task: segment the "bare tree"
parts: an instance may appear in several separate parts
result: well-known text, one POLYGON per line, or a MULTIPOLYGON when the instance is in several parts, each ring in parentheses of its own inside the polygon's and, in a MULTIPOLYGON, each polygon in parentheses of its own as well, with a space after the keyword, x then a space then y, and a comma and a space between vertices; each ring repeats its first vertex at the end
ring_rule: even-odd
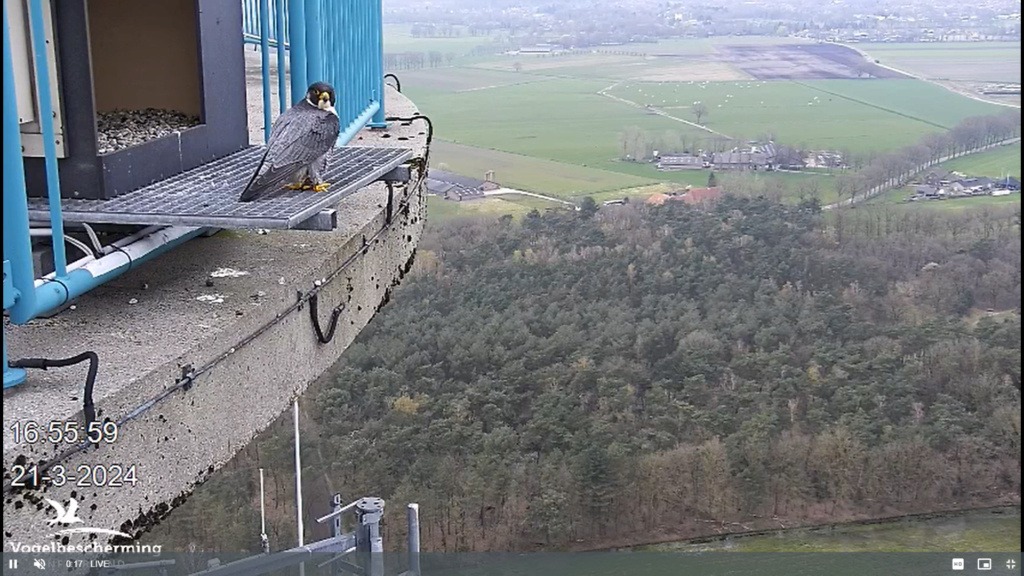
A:
POLYGON ((708 113, 708 109, 706 105, 701 102, 696 102, 691 107, 691 111, 695 117, 697 124, 703 125, 702 120, 706 117, 708 113))
POLYGON ((522 63, 517 61, 513 65, 513 67, 516 72, 520 72, 523 68, 523 64, 522 63))

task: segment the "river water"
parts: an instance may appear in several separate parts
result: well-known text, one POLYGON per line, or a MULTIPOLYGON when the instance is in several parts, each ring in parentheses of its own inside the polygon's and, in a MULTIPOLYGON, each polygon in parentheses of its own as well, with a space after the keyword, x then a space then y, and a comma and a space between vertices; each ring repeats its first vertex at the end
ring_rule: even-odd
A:
POLYGON ((538 576, 542 575, 591 576, 735 576, 746 575, 769 576, 926 576, 946 574, 1018 574, 1020 570, 1021 516, 1018 507, 967 512, 928 518, 914 518, 869 525, 848 525, 826 528, 784 530, 766 535, 731 537, 713 541, 669 543, 620 551, 575 554, 559 553, 506 555, 424 555, 424 574, 447 574, 463 576, 538 576), (964 571, 953 571, 954 558, 963 561, 964 571), (978 570, 979 562, 992 567, 990 571, 978 570))

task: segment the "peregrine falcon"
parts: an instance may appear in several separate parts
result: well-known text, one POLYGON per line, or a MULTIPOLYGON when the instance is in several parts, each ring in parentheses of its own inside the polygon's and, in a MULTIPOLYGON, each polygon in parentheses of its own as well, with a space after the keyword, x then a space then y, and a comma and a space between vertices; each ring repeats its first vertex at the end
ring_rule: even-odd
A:
POLYGON ((257 169, 239 198, 240 203, 250 201, 262 195, 275 192, 286 184, 289 189, 323 191, 330 185, 321 178, 326 170, 329 155, 340 134, 339 118, 335 109, 336 95, 333 87, 323 82, 316 82, 310 86, 304 98, 279 116, 273 125, 265 152, 257 169))

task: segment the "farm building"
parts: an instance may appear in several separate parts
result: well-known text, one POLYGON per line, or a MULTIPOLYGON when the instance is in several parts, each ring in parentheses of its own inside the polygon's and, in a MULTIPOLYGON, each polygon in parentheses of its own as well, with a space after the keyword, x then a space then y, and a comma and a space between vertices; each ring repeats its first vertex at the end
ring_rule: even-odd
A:
POLYGON ((932 170, 925 175, 923 179, 925 183, 931 186, 938 186, 948 184, 955 179, 954 175, 944 170, 932 170))
POLYGON ((460 201, 482 198, 485 192, 500 189, 500 185, 494 181, 494 171, 487 171, 484 180, 460 175, 446 171, 431 169, 428 174, 427 183, 427 188, 430 193, 442 196, 447 200, 460 201))
POLYGON ((734 151, 713 154, 711 163, 715 169, 732 170, 769 170, 772 168, 771 159, 765 152, 740 152, 734 151))
POLYGON ((657 169, 663 171, 673 171, 682 170, 701 169, 706 168, 708 164, 702 157, 688 154, 682 155, 665 155, 658 157, 657 169))

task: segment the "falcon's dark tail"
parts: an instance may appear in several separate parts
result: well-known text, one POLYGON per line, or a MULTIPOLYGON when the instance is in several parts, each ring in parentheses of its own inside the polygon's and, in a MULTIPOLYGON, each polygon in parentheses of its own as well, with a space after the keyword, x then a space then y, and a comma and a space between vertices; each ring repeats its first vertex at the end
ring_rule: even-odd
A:
POLYGON ((238 200, 240 202, 247 202, 252 200, 258 196, 263 190, 263 186, 254 186, 259 176, 270 149, 268 145, 257 167, 249 181, 246 187, 241 194, 238 200))

